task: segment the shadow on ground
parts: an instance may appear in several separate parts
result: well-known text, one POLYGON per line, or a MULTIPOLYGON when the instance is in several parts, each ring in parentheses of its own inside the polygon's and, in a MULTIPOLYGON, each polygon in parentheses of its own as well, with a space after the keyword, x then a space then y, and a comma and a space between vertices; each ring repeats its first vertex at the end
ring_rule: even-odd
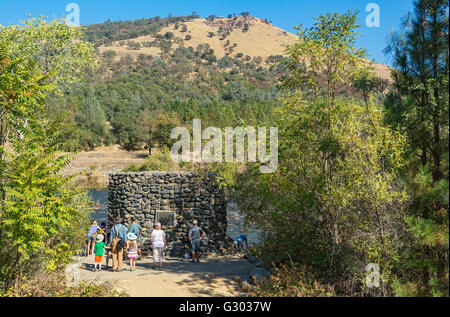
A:
MULTIPOLYGON (((93 268, 93 257, 84 257, 79 260, 81 265, 82 279, 93 280, 104 282, 109 281, 121 286, 125 289, 133 296, 239 296, 239 279, 248 279, 250 272, 254 267, 244 259, 236 257, 210 257, 202 259, 200 263, 193 263, 187 260, 180 258, 169 257, 165 259, 162 271, 154 270, 151 257, 144 257, 138 260, 135 271, 129 271, 128 261, 123 262, 123 271, 119 272, 113 272, 109 270, 105 270, 105 260, 103 263, 103 268, 102 272, 92 272, 93 268)), ((113 263, 110 259, 109 266, 113 263)))

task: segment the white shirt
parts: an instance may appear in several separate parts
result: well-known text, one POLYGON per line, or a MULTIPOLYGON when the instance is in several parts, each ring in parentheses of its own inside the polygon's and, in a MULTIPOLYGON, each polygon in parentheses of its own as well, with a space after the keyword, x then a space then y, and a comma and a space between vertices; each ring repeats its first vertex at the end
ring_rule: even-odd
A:
POLYGON ((153 230, 151 235, 153 239, 152 244, 153 247, 160 247, 160 248, 164 247, 164 242, 165 232, 162 230, 153 230))

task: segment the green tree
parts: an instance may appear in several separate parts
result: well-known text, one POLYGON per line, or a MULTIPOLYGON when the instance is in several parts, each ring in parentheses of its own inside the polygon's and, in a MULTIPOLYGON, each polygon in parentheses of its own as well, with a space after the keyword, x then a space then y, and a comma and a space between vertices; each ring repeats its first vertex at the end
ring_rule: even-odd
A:
POLYGON ((43 75, 47 75, 47 81, 57 84, 61 88, 60 91, 71 89, 84 78, 92 72, 88 71, 97 63, 92 45, 86 41, 80 40, 83 36, 82 27, 72 27, 63 22, 65 20, 54 19, 50 22, 44 17, 38 18, 28 18, 16 25, 12 24, 5 27, 0 25, 0 39, 8 43, 7 50, 13 60, 15 57, 25 58, 38 64, 43 75))
POLYGON ((80 106, 77 110, 75 119, 78 126, 82 131, 86 131, 89 135, 88 139, 83 141, 87 142, 87 146, 91 149, 101 145, 103 141, 107 134, 106 121, 106 117, 102 108, 100 104, 95 95, 95 90, 92 85, 88 85, 86 95, 82 100, 80 106))
POLYGON ((240 179, 238 190, 238 202, 250 221, 256 223, 265 234, 263 254, 277 262, 293 261, 310 267, 318 279, 336 283, 338 293, 353 294, 364 286, 364 269, 368 263, 378 263, 383 269, 382 277, 383 285, 378 295, 389 295, 389 284, 392 280, 392 270, 398 256, 398 244, 399 224, 402 220, 400 207, 406 196, 403 190, 396 185, 396 172, 402 165, 402 153, 404 141, 401 135, 384 126, 382 113, 379 106, 370 103, 367 108, 349 100, 335 100, 333 108, 329 112, 327 99, 307 100, 298 95, 288 97, 285 105, 276 112, 279 135, 279 166, 276 173, 264 175, 258 174, 257 170, 249 169, 240 179), (353 285, 357 288, 349 288, 343 285, 353 285))
POLYGON ((421 295, 448 296, 449 292, 448 284, 449 228, 448 180, 449 90, 448 78, 449 70, 448 12, 449 4, 448 0, 416 0, 414 4, 414 11, 406 16, 399 33, 394 32, 385 51, 392 59, 396 68, 392 73, 394 87, 385 103, 387 121, 405 131, 409 138, 409 164, 404 178, 409 185, 412 197, 406 222, 410 234, 405 239, 406 249, 401 263, 404 274, 396 283, 396 292, 401 295, 421 295))
POLYGON ((351 11, 341 15, 337 13, 328 13, 317 18, 317 22, 311 28, 304 30, 301 25, 295 27, 298 31, 299 38, 297 42, 291 46, 287 46, 287 52, 290 56, 284 62, 290 73, 280 86, 285 89, 303 89, 312 90, 316 97, 322 88, 330 100, 334 99, 340 91, 348 87, 355 77, 367 62, 364 58, 366 57, 365 49, 355 48, 357 32, 354 30, 359 26, 356 24, 358 11, 351 11))
POLYGON ((64 130, 59 121, 46 119, 44 115, 45 105, 50 95, 61 95, 72 85, 76 83, 78 70, 93 60, 92 50, 88 49, 80 56, 70 49, 75 46, 87 48, 92 47, 78 38, 69 36, 76 30, 69 31, 64 23, 55 21, 51 23, 41 20, 30 20, 19 26, 1 27, 0 34, 0 116, 1 121, 0 168, 1 195, 0 200, 0 244, 3 246, 0 251, 0 293, 4 292, 23 283, 25 278, 32 278, 44 268, 52 270, 69 261, 75 244, 82 240, 69 238, 80 237, 80 228, 75 226, 83 221, 83 216, 75 202, 77 193, 66 188, 69 178, 61 175, 61 170, 68 162, 69 157, 58 155, 61 144, 61 134, 64 130), (43 55, 36 54, 43 48, 49 50, 43 55), (66 237, 59 233, 70 232, 66 237))
POLYGON ((170 138, 170 134, 173 128, 183 126, 179 118, 177 113, 173 112, 163 112, 156 116, 155 128, 155 132, 153 134, 153 138, 157 142, 160 147, 166 146, 170 147, 175 141, 170 138))
POLYGON ((448 0, 423 0, 414 2, 414 15, 408 15, 405 19, 401 32, 393 34, 390 42, 385 51, 392 59, 397 69, 392 73, 398 98, 410 95, 413 99, 411 106, 404 109, 399 109, 401 116, 406 119, 403 123, 408 130, 416 127, 423 128, 422 133, 427 133, 422 137, 411 139, 422 152, 422 166, 432 162, 433 180, 438 181, 443 178, 442 163, 443 152, 446 147, 445 135, 448 130, 448 74, 449 70, 448 43, 448 0), (432 147, 425 144, 422 140, 432 140, 432 147))
POLYGON ((139 128, 143 134, 143 138, 148 150, 148 155, 151 156, 152 154, 152 148, 153 148, 155 144, 154 136, 153 136, 156 131, 157 127, 157 122, 154 118, 160 115, 155 112, 151 113, 148 109, 144 109, 140 114, 139 116, 140 120, 139 119, 138 124, 139 128))
POLYGON ((7 152, 6 160, 8 166, 2 173, 2 177, 7 180, 4 185, 5 197, 2 201, 2 216, 0 226, 0 242, 3 246, 0 252, 0 292, 6 291, 13 287, 17 287, 31 278, 36 271, 42 271, 42 264, 47 271, 51 271, 70 261, 73 252, 83 240, 79 238, 71 240, 59 233, 66 232, 79 233, 81 228, 74 227, 75 224, 88 225, 83 219, 87 219, 87 215, 80 212, 75 203, 78 192, 66 188, 70 177, 61 176, 61 171, 70 161, 68 156, 58 156, 59 144, 55 143, 60 128, 58 123, 37 123, 30 121, 30 126, 21 137, 14 137, 11 144, 13 152, 7 152))
POLYGON ((128 151, 136 150, 140 148, 142 144, 143 139, 141 131, 138 130, 138 113, 133 113, 126 111, 121 111, 116 113, 111 122, 113 126, 113 131, 117 136, 118 143, 125 149, 128 151))
POLYGON ((238 201, 248 220, 257 224, 263 233, 261 254, 276 263, 292 262, 300 266, 306 265, 318 280, 333 284, 337 294, 356 294, 389 295, 400 250, 399 237, 402 233, 402 207, 407 197, 405 190, 398 182, 397 174, 404 164, 403 153, 405 139, 402 134, 385 125, 381 106, 368 101, 367 107, 352 99, 338 96, 338 91, 365 68, 364 53, 353 46, 356 40, 356 13, 350 12, 342 15, 329 13, 318 18, 316 25, 302 34, 303 38, 288 49, 289 57, 287 62, 289 73, 281 85, 285 90, 284 103, 274 114, 279 136, 279 169, 273 174, 259 174, 256 166, 250 168, 239 178, 237 194, 238 201), (365 285, 365 268, 370 263, 377 263, 381 268, 381 288, 368 290, 365 285), (325 78, 325 85, 320 85, 321 78, 325 78), (325 92, 321 95, 319 87, 324 87, 325 92))
POLYGON ((364 70, 359 73, 354 79, 353 86, 357 92, 359 92, 363 99, 367 107, 368 103, 370 97, 374 94, 383 94, 387 89, 389 85, 387 81, 374 76, 369 70, 364 70))

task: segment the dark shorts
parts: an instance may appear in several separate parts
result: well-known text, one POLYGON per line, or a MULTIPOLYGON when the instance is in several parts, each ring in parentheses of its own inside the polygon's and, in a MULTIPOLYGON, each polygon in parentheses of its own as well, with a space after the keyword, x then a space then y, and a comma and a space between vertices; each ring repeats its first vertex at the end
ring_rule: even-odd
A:
POLYGON ((191 241, 191 252, 200 252, 200 247, 201 243, 200 239, 196 239, 191 241))

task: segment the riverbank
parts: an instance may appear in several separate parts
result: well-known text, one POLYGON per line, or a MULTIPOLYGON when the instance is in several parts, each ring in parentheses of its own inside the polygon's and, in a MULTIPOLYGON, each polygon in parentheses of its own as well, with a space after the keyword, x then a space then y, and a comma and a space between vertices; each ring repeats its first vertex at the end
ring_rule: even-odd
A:
POLYGON ((76 176, 73 181, 76 187, 82 189, 107 189, 108 185, 108 176, 110 172, 118 172, 131 165, 131 164, 140 165, 146 162, 148 155, 148 150, 132 151, 128 151, 121 149, 119 145, 112 145, 107 147, 105 146, 97 148, 92 151, 83 151, 76 154, 70 164, 63 169, 63 175, 71 175, 81 173, 81 175, 76 176))

